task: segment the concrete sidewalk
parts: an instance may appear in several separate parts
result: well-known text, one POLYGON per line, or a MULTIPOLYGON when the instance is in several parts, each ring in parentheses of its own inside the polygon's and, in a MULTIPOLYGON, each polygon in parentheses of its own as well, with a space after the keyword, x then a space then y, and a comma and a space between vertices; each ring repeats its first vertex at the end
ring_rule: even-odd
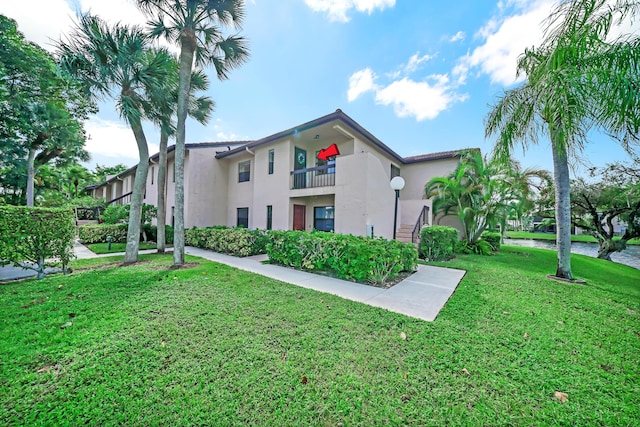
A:
MULTIPOLYGON (((283 267, 261 262, 267 259, 266 255, 243 258, 235 257, 193 247, 185 247, 185 253, 224 264, 243 270, 320 292, 329 293, 350 300, 366 304, 427 321, 433 321, 465 275, 465 271, 431 266, 419 265, 418 271, 408 278, 388 289, 384 289, 283 267)), ((6 267, 0 269, 0 281, 36 276, 34 271, 6 267)), ((77 259, 83 259, 119 255, 125 255, 123 253, 96 255, 85 246, 76 241, 73 246, 77 259)), ((145 250, 138 253, 154 253, 156 250, 145 250)))
POLYGON ((386 309, 390 311, 427 321, 433 321, 465 275, 466 271, 423 265, 419 265, 416 273, 389 289, 384 289, 300 271, 280 266, 261 263, 265 256, 243 258, 239 258, 193 247, 187 247, 185 251, 188 254, 228 265, 247 271, 299 286, 339 296, 343 298, 386 309))

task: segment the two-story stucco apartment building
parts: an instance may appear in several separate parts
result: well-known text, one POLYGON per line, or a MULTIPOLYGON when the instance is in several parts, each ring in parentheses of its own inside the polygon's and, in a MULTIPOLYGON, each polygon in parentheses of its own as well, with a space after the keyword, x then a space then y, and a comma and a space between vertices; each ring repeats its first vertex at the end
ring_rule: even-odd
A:
MULTIPOLYGON (((431 201, 423 199, 424 185, 431 177, 447 175, 457 167, 460 151, 443 152, 404 158, 400 156, 343 112, 338 111, 256 141, 187 144, 185 159, 185 224, 186 228, 220 225, 287 230, 322 230, 355 235, 373 235, 389 238, 393 235, 395 191, 390 187, 390 179, 401 175, 407 184, 400 192, 397 227, 410 233, 421 215, 432 225, 433 219, 430 210, 431 201), (333 146, 340 153, 323 160, 318 158, 319 151, 333 146)), ((90 189, 92 196, 119 203, 128 202, 133 183, 134 167, 90 189)), ((151 157, 144 203, 157 205, 157 188, 158 154, 151 157)), ((173 147, 169 147, 166 224, 173 222, 174 186, 173 147)))

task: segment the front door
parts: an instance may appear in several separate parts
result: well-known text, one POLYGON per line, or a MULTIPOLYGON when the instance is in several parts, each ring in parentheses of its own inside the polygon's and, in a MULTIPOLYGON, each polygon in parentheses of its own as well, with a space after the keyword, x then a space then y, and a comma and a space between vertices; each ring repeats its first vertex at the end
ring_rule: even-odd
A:
POLYGON ((306 173, 302 170, 306 169, 306 164, 307 160, 306 158, 307 154, 306 150, 296 147, 294 149, 294 170, 293 189, 301 189, 306 188, 306 173))
POLYGON ((294 205, 293 220, 293 230, 305 231, 306 225, 306 205, 294 205))

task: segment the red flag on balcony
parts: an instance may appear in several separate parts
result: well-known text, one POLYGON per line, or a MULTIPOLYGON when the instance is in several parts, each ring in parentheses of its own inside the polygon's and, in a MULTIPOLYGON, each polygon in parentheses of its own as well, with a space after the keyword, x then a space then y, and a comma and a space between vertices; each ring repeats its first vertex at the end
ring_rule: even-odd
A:
POLYGON ((319 160, 323 160, 327 161, 329 157, 332 157, 340 154, 340 153, 336 144, 331 144, 328 148, 324 149, 321 149, 317 157, 319 160))

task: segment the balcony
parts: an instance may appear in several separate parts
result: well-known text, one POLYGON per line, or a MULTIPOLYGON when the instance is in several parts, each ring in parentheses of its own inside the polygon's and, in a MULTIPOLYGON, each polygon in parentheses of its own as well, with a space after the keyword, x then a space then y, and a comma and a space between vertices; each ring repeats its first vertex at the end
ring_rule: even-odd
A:
POLYGON ((295 170, 291 172, 291 176, 290 189, 305 189, 335 186, 335 164, 324 165, 310 168, 295 170))

